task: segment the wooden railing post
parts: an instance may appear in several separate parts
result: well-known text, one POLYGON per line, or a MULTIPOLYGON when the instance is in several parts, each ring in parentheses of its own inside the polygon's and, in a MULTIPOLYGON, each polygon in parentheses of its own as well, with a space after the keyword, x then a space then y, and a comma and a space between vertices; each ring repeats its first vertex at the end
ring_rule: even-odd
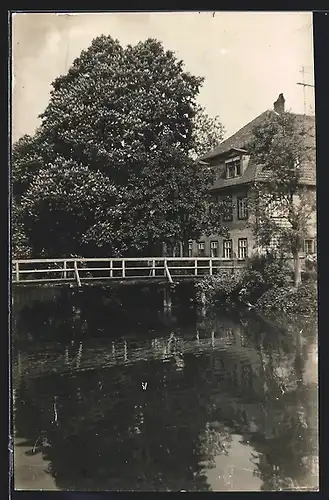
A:
POLYGON ((169 281, 172 285, 173 282, 168 266, 166 258, 164 261, 165 274, 168 278, 169 281))
POLYGON ((17 262, 15 263, 16 275, 16 281, 19 282, 19 262, 17 262))
POLYGON ((195 272, 194 273, 196 277, 198 275, 197 260, 197 259, 195 259, 194 264, 195 272))
POLYGON ((125 278, 125 262, 126 261, 122 260, 122 278, 125 278))
POLYGON ((153 260, 152 263, 152 269, 153 267, 152 272, 152 276, 155 277, 156 276, 155 271, 155 260, 153 260))
POLYGON ((81 282, 77 266, 77 261, 74 261, 74 266, 75 274, 78 286, 79 287, 81 287, 81 282))
POLYGON ((213 273, 212 264, 212 258, 210 258, 209 265, 209 271, 211 277, 213 273))
POLYGON ((64 279, 67 279, 67 262, 65 259, 63 266, 64 271, 63 275, 64 279))
POLYGON ((113 278, 113 262, 111 259, 110 264, 110 278, 113 278))

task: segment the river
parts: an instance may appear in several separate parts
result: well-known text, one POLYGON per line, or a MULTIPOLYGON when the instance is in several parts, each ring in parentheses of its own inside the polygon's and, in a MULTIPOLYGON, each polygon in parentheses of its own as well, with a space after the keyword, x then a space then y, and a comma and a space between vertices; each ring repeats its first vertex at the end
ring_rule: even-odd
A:
POLYGON ((292 321, 267 319, 250 311, 211 311, 198 313, 188 300, 174 297, 170 311, 162 309, 161 290, 143 289, 135 293, 134 300, 116 296, 112 291, 91 288, 79 292, 74 290, 15 290, 13 295, 12 328, 12 385, 14 449, 14 486, 20 490, 51 490, 232 491, 318 490, 317 371, 317 336, 314 318, 296 318, 292 321))

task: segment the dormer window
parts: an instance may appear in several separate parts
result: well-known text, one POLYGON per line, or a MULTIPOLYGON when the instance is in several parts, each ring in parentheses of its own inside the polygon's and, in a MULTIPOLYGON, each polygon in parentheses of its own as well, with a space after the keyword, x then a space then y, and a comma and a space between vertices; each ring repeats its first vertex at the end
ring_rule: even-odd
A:
POLYGON ((226 178, 229 179, 240 176, 242 172, 241 165, 241 157, 236 157, 230 159, 225 162, 226 166, 226 178))

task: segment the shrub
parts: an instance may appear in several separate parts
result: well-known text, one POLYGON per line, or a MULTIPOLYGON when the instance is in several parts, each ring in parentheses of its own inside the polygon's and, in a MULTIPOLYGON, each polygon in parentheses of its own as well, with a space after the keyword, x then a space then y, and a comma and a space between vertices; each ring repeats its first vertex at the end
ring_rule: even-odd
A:
POLYGON ((284 313, 304 313, 311 314, 317 311, 317 291, 314 283, 301 284, 298 288, 290 285, 282 286, 276 285, 267 290, 259 299, 256 304, 256 308, 265 311, 275 311, 279 310, 284 313))
POLYGON ((248 269, 255 271, 257 271, 262 275, 264 283, 267 284, 268 288, 274 285, 281 286, 286 285, 289 280, 291 273, 291 268, 288 263, 286 257, 283 255, 278 254, 274 252, 269 252, 261 256, 255 255, 249 260, 248 269))
POLYGON ((316 291, 312 277, 297 289, 291 285, 291 267, 284 256, 269 252, 265 254, 253 256, 249 261, 246 269, 233 274, 223 268, 218 275, 205 277, 202 281, 195 284, 196 290, 196 302, 211 305, 217 302, 230 305, 243 302, 254 304, 260 309, 287 312, 311 312, 316 310, 316 291))
POLYGON ((242 285, 244 272, 238 270, 233 274, 229 271, 224 269, 214 276, 207 276, 202 280, 195 283, 196 295, 196 300, 198 303, 202 303, 202 295, 205 300, 205 305, 211 305, 217 302, 228 303, 233 303, 238 301, 238 296, 242 285))
POLYGON ((275 253, 265 253, 267 254, 253 256, 249 261, 243 277, 242 288, 243 291, 242 298, 252 303, 257 300, 265 292, 274 286, 284 286, 288 284, 291 273, 291 269, 284 256, 278 255, 275 253))

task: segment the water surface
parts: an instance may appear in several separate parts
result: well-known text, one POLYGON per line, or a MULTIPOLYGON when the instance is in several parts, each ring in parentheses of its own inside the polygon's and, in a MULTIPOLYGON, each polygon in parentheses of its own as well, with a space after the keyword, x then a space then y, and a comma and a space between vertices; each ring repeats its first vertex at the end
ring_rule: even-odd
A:
POLYGON ((317 450, 317 341, 314 318, 298 318, 287 324, 277 323, 250 313, 217 312, 202 316, 178 298, 169 312, 162 309, 161 290, 141 290, 132 301, 96 289, 82 291, 22 290, 14 291, 12 346, 14 445, 14 480, 16 489, 201 491, 241 491, 318 489, 317 450))

